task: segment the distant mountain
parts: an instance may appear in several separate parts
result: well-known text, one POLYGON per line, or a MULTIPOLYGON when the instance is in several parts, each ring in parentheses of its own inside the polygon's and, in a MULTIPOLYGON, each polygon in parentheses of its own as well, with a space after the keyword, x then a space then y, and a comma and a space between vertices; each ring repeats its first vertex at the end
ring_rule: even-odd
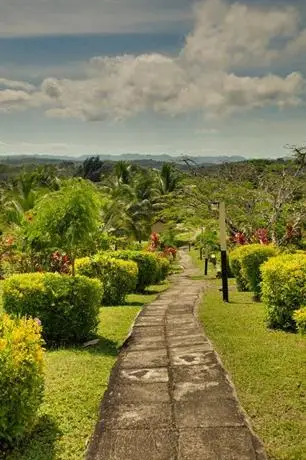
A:
MULTIPOLYGON (((160 163, 169 162, 182 163, 186 158, 198 164, 217 164, 238 162, 247 160, 245 157, 239 156, 190 156, 186 154, 178 156, 172 156, 168 154, 163 154, 159 155, 155 154, 150 155, 146 154, 141 154, 125 153, 127 154, 115 155, 99 155, 101 160, 110 162, 123 161, 135 162, 141 164, 152 166, 153 162, 160 163)), ((0 155, 0 163, 11 164, 27 164, 36 163, 40 164, 66 162, 81 162, 93 154, 79 156, 55 155, 46 154, 34 155, 29 154, 23 155, 16 154, 12 155, 0 155)))

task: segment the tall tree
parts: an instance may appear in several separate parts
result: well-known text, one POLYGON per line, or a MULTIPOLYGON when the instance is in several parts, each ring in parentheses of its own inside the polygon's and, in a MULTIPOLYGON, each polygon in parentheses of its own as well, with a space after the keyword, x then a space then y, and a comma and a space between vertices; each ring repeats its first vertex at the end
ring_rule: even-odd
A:
POLYGON ((72 273, 74 276, 74 263, 77 250, 83 248, 86 243, 91 241, 99 226, 101 214, 101 204, 99 196, 95 187, 85 180, 79 179, 70 180, 58 191, 49 193, 42 198, 33 209, 33 221, 28 224, 27 231, 28 239, 33 247, 40 247, 42 246, 62 249, 68 253, 72 262, 72 273))

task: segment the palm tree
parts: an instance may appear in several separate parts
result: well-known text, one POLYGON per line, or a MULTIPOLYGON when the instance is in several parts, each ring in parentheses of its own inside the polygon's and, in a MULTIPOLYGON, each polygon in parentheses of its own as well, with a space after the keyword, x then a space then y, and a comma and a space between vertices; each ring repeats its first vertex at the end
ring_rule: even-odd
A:
POLYGON ((138 241, 148 237, 151 227, 152 219, 158 205, 158 199, 160 194, 157 186, 155 176, 148 170, 140 168, 134 168, 126 162, 118 162, 115 167, 115 174, 107 180, 103 188, 109 197, 109 201, 104 210, 105 230, 118 235, 124 234, 138 241))
POLYGON ((179 183, 181 179, 179 172, 173 164, 169 163, 164 163, 161 170, 159 174, 158 180, 159 184, 159 188, 161 195, 167 195, 170 193, 174 192, 178 187, 179 183))
POLYGON ((30 211, 34 207, 36 200, 37 192, 34 188, 36 184, 36 178, 34 174, 24 173, 18 177, 17 181, 9 186, 8 190, 4 194, 2 198, 7 221, 9 223, 20 225, 24 216, 26 212, 30 211))

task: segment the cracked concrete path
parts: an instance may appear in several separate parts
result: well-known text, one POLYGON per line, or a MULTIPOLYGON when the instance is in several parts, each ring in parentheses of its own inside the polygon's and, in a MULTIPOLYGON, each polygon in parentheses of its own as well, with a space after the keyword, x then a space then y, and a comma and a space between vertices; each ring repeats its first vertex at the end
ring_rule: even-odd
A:
POLYGON ((156 300, 144 308, 135 323, 133 331, 112 372, 108 389, 105 394, 101 406, 99 419, 87 453, 87 460, 265 460, 266 456, 260 440, 255 436, 237 399, 235 391, 217 355, 212 347, 195 315, 195 309, 202 294, 204 282, 190 279, 190 275, 196 274, 188 254, 182 251, 181 260, 185 272, 176 276, 173 285, 156 300))

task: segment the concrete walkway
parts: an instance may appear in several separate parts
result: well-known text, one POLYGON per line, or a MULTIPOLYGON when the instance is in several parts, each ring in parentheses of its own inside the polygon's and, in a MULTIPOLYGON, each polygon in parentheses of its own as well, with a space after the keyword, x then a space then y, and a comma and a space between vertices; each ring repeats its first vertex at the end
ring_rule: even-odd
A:
POLYGON ((131 336, 122 352, 112 373, 108 389, 102 402, 99 420, 87 454, 87 460, 260 460, 266 459, 263 447, 257 437, 253 433, 239 404, 232 386, 224 369, 195 316, 195 310, 203 289, 203 281, 193 281, 188 276, 196 273, 191 264, 189 255, 183 252, 180 258, 185 269, 182 274, 176 276, 172 287, 152 303, 144 308, 137 319, 131 336))

